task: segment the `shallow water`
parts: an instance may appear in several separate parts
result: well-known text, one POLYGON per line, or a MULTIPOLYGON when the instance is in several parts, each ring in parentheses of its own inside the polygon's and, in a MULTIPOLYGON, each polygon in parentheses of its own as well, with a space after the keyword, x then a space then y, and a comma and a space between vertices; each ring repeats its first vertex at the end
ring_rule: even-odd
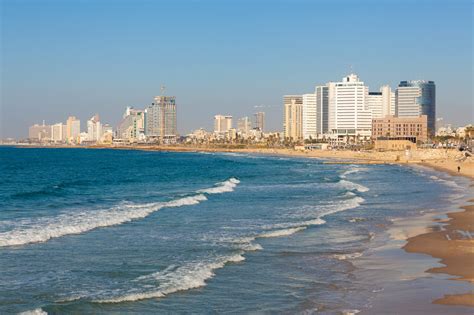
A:
POLYGON ((334 313, 364 309, 377 287, 373 283, 357 280, 351 260, 362 257, 371 249, 386 241, 382 236, 393 218, 416 216, 422 211, 441 210, 463 194, 464 184, 428 170, 391 165, 345 165, 323 164, 321 160, 238 154, 173 153, 117 150, 57 149, 20 149, 1 147, 0 152, 0 267, 0 313, 13 313, 31 310, 53 313, 163 312, 205 313, 212 312, 311 312, 334 313))

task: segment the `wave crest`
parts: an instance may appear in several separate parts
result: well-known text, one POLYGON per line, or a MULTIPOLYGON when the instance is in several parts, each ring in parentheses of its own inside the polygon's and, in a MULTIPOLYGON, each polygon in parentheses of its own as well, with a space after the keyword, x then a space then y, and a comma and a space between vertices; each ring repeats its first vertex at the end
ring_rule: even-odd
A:
POLYGON ((231 192, 240 181, 234 177, 224 182, 218 184, 219 186, 207 189, 197 191, 197 194, 172 200, 167 202, 162 202, 139 204, 125 205, 121 205, 108 209, 100 210, 92 212, 85 211, 77 213, 67 214, 62 214, 55 217, 49 217, 37 219, 33 222, 25 222, 18 228, 0 233, 0 247, 16 246, 34 243, 45 242, 51 239, 74 234, 80 234, 97 228, 106 227, 123 224, 135 220, 144 218, 153 213, 163 208, 168 208, 195 205, 208 199, 204 194, 214 194, 218 193, 231 192))
POLYGON ((214 271, 223 267, 229 263, 236 263, 246 260, 242 253, 233 255, 225 256, 213 261, 206 261, 191 262, 178 267, 174 266, 170 266, 162 271, 139 277, 135 280, 139 281, 158 282, 159 286, 155 290, 143 292, 127 292, 122 295, 111 297, 100 298, 92 301, 98 303, 116 303, 136 301, 146 299, 163 297, 172 293, 198 288, 206 285, 206 281, 215 275, 214 271))
POLYGON ((218 194, 228 192, 232 192, 236 186, 240 183, 240 180, 239 180, 235 178, 231 178, 223 182, 218 183, 215 187, 199 190, 198 189, 197 193, 214 194, 218 194))

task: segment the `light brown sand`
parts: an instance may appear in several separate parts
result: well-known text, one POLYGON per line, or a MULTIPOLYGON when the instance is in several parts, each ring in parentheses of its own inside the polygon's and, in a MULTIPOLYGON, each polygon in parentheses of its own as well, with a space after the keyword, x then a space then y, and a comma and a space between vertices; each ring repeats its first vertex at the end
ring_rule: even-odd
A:
MULTIPOLYGON (((447 213, 448 219, 443 231, 433 231, 410 238, 404 248, 408 252, 423 253, 439 259, 445 266, 430 269, 426 272, 437 273, 444 273, 454 276, 454 280, 462 280, 474 283, 474 205, 462 206, 463 212, 447 213), (465 234, 469 231, 471 235, 465 234)), ((474 306, 474 292, 467 292, 469 293, 457 295, 448 295, 434 301, 432 303, 452 305, 463 305, 474 306)))

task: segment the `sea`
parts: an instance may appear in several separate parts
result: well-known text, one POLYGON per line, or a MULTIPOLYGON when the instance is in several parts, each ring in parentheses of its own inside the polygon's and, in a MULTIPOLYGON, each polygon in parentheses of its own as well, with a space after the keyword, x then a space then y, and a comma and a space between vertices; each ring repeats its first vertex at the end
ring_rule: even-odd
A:
POLYGON ((370 309, 371 298, 384 289, 384 282, 360 279, 357 266, 351 263, 365 256, 374 248, 388 242, 387 229, 396 219, 416 217, 429 212, 443 211, 465 196, 469 181, 425 168, 397 165, 328 164, 324 159, 233 153, 179 152, 97 149, 0 147, 0 314, 189 314, 253 313, 314 314, 353 314, 370 309))

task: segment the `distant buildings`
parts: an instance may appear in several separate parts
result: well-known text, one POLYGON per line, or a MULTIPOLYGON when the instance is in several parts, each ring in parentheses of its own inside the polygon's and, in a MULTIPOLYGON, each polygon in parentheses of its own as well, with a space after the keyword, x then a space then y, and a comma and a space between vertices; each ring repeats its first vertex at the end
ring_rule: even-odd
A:
POLYGON ((65 142, 66 138, 66 125, 62 123, 56 123, 51 126, 51 140, 54 142, 65 142))
POLYGON ((102 135, 102 125, 100 121, 100 118, 98 114, 95 114, 94 116, 90 118, 87 122, 87 133, 88 137, 87 140, 91 142, 98 142, 100 139, 102 135))
POLYGON ((135 109, 129 106, 126 110, 121 121, 118 125, 116 131, 116 138, 124 140, 131 143, 141 141, 145 141, 145 111, 135 109))
POLYGON ((220 114, 214 116, 214 133, 219 134, 224 134, 229 131, 232 127, 232 116, 228 115, 220 115, 220 114))
POLYGON ((237 124, 237 132, 242 135, 246 135, 249 134, 250 130, 252 129, 251 124, 251 122, 248 116, 238 119, 237 124))
POLYGON ((254 114, 255 119, 255 123, 254 128, 262 132, 266 131, 265 130, 265 112, 258 112, 254 114))
POLYGON ((146 109, 145 122, 145 134, 150 141, 159 141, 162 143, 172 143, 176 142, 177 134, 177 123, 176 104, 176 100, 174 96, 156 96, 153 103, 146 109))
POLYGON ((44 120, 42 125, 36 124, 30 127, 29 128, 28 138, 31 140, 36 142, 49 141, 51 140, 51 126, 49 125, 45 125, 45 124, 44 120))
POLYGON ((318 135, 327 134, 329 129, 329 120, 328 116, 329 106, 329 89, 328 85, 324 86, 316 86, 315 92, 316 96, 316 131, 318 135))
POLYGON ((317 109, 316 94, 302 94, 302 133, 304 139, 317 139, 317 109))
POLYGON ((296 141, 303 139, 303 130, 302 126, 303 116, 303 97, 300 95, 286 95, 283 97, 284 103, 284 137, 289 140, 296 141))
POLYGON ((80 128, 80 120, 78 119, 74 116, 69 116, 66 122, 66 139, 68 143, 77 143, 79 142, 80 128))
POLYGON ((428 132, 430 135, 434 135, 436 128, 436 89, 434 81, 414 80, 416 81, 401 81, 396 91, 396 113, 398 117, 412 118, 421 116, 422 115, 426 115, 428 120, 428 132))

